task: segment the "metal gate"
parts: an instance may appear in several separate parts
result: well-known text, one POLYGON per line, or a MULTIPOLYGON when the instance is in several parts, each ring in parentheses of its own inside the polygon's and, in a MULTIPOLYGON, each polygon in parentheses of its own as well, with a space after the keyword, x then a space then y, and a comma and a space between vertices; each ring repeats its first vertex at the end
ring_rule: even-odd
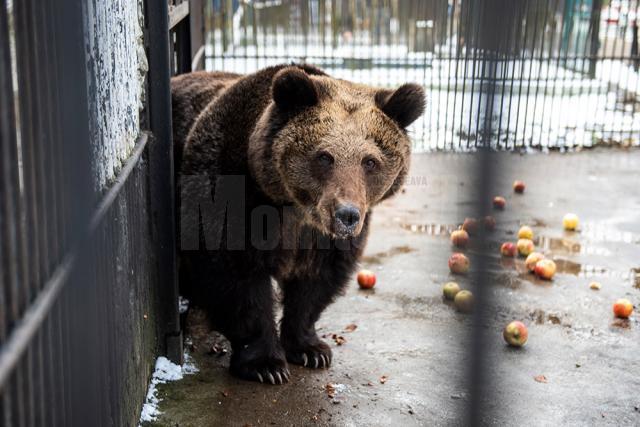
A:
POLYGON ((567 149, 606 145, 637 146, 640 129, 640 83, 638 47, 639 1, 565 0, 286 0, 241 2, 229 0, 210 1, 206 19, 207 37, 206 68, 248 73, 268 65, 291 61, 309 62, 325 68, 331 75, 373 85, 394 86, 410 81, 423 84, 428 94, 426 115, 411 127, 417 150, 472 150, 485 143, 496 149, 567 149))
MULTIPOLYGON (((145 51, 149 64, 144 109, 140 115, 140 136, 114 177, 105 188, 96 188, 92 168, 95 144, 90 128, 91 121, 104 120, 88 107, 94 94, 85 51, 87 35, 83 11, 92 4, 74 0, 50 1, 4 1, 0 5, 0 411, 0 426, 59 425, 135 425, 156 354, 165 354, 178 363, 182 356, 178 311, 175 265, 173 171, 171 137, 170 74, 191 70, 192 22, 201 22, 201 2, 193 2, 191 18, 188 2, 138 2, 143 7, 145 51)), ((202 43, 196 33, 193 40, 202 43)))

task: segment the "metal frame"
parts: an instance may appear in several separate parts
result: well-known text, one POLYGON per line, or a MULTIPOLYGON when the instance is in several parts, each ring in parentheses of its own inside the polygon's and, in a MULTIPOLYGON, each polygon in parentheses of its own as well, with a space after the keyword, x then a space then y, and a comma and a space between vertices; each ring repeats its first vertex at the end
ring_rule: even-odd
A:
POLYGON ((81 0, 68 0, 40 5, 37 0, 14 2, 10 21, 6 1, 0 5, 0 229, 0 306, 8 309, 0 311, 0 424, 9 426, 46 425, 128 425, 136 423, 155 355, 164 354, 175 362, 182 362, 182 340, 179 323, 176 266, 170 80, 172 74, 191 70, 191 41, 199 39, 191 34, 189 2, 182 2, 169 14, 168 2, 148 2, 145 6, 147 52, 149 63, 146 117, 141 121, 148 125, 110 187, 102 194, 93 187, 87 63, 85 55, 83 6, 81 0), (131 302, 128 293, 134 291, 141 297, 131 302), (183 58, 172 68, 171 56, 183 58), (18 75, 18 88, 13 87, 13 72, 18 75), (131 359, 132 352, 140 355, 143 359, 131 359), (179 43, 170 41, 176 33, 179 43))
POLYGON ((205 59, 208 68, 239 73, 250 73, 270 65, 295 61, 312 63, 339 77, 380 86, 397 86, 409 80, 423 84, 429 95, 426 115, 411 127, 416 150, 476 150, 490 137, 493 150, 554 150, 579 149, 608 144, 640 146, 640 103, 638 35, 640 0, 630 0, 629 7, 635 11, 635 26, 625 22, 607 23, 606 3, 601 0, 417 0, 365 2, 300 0, 276 2, 209 2, 205 17, 206 34, 209 45, 205 59), (591 108, 582 115, 570 115, 567 111, 582 111, 585 104, 591 108), (489 134, 483 124, 495 121, 489 134), (485 66, 491 65, 497 71, 491 72, 485 66))

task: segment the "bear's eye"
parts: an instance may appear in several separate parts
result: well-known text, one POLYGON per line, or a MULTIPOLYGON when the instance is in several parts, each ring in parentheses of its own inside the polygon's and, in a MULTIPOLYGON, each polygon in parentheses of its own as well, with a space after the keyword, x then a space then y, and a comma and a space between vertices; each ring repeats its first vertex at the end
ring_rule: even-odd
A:
POLYGON ((377 167, 377 163, 374 159, 370 158, 368 158, 364 160, 363 163, 364 168, 368 171, 372 171, 377 167))
POLYGON ((333 157, 329 154, 325 152, 322 152, 318 154, 317 159, 320 165, 324 166, 325 167, 331 166, 334 162, 334 161, 333 157))

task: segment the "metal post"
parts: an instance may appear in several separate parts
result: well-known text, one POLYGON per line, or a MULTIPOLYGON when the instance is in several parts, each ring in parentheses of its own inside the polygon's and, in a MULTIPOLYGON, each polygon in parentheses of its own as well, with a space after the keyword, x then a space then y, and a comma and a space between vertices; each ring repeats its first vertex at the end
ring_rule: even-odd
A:
POLYGON ((165 337, 165 342, 160 344, 163 351, 173 363, 182 363, 182 339, 179 321, 178 304, 178 289, 176 275, 175 223, 172 140, 170 78, 169 35, 168 8, 167 2, 162 0, 147 5, 146 13, 148 29, 149 83, 149 121, 153 139, 148 152, 149 165, 150 203, 152 219, 152 239, 157 248, 156 266, 158 273, 157 290, 160 318, 158 336, 165 337))

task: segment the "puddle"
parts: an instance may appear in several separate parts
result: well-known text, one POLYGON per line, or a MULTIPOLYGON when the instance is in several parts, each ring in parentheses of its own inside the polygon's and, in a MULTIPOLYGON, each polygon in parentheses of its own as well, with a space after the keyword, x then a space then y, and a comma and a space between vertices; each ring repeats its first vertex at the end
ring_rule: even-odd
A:
POLYGON ((399 225, 404 229, 410 231, 414 233, 424 234, 438 236, 449 236, 454 230, 458 229, 458 226, 453 224, 415 224, 403 223, 399 225))
POLYGON ((383 252, 379 252, 375 254, 368 256, 363 256, 362 259, 363 262, 371 264, 381 264, 384 259, 400 254, 404 254, 409 253, 416 251, 416 249, 405 245, 406 246, 395 246, 387 251, 383 252))
POLYGON ((540 236, 537 240, 536 244, 537 248, 547 251, 569 253, 582 253, 582 246, 581 244, 570 239, 564 238, 552 238, 544 236, 540 236))
POLYGON ((608 243, 627 243, 631 244, 639 242, 640 236, 634 234, 634 233, 626 231, 620 231, 607 225, 600 223, 587 222, 582 225, 580 231, 581 236, 595 242, 608 243))
POLYGON ((536 246, 544 251, 549 251, 554 253, 573 254, 583 254, 590 255, 609 256, 612 254, 610 250, 606 248, 582 244, 566 237, 560 238, 556 238, 541 236, 535 240, 536 246))

